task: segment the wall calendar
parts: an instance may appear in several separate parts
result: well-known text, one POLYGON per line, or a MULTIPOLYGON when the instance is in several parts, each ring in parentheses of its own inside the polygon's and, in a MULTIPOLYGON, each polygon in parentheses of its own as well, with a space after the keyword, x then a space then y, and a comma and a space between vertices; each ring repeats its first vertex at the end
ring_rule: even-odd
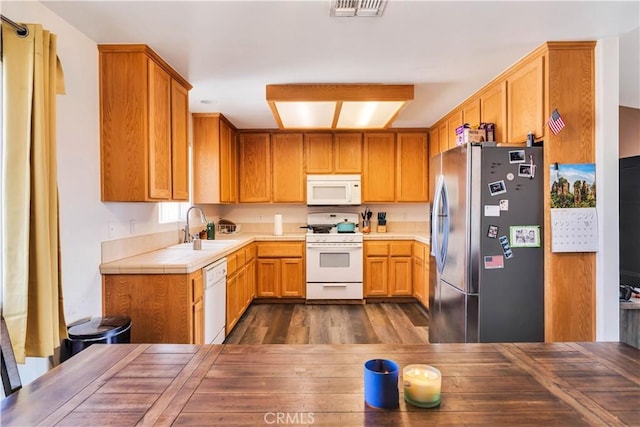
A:
POLYGON ((596 252, 598 247, 598 237, 597 216, 595 208, 562 208, 560 209, 551 209, 551 214, 552 252, 596 252))
POLYGON ((556 164, 550 166, 550 187, 551 231, 552 252, 596 252, 598 245, 596 202, 595 164, 556 164))

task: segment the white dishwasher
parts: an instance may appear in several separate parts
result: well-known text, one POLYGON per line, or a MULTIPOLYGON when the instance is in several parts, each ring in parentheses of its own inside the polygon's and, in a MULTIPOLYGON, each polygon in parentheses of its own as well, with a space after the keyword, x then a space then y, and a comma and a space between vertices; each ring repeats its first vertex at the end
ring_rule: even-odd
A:
POLYGON ((227 263, 226 258, 224 258, 204 267, 204 309, 205 313, 204 320, 204 336, 205 344, 223 344, 225 337, 226 309, 226 285, 227 263))

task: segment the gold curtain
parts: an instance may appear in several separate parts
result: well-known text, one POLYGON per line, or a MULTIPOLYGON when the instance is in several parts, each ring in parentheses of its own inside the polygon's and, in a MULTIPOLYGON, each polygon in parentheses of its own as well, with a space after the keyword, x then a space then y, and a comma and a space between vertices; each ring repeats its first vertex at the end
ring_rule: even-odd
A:
POLYGON ((18 363, 24 363, 25 356, 42 357, 50 356, 66 334, 61 287, 58 209, 56 143, 56 93, 64 93, 62 69, 56 53, 56 36, 37 24, 28 24, 28 37, 19 37, 13 27, 2 25, 3 109, 2 243, 3 268, 2 287, 2 313, 5 318, 18 363))

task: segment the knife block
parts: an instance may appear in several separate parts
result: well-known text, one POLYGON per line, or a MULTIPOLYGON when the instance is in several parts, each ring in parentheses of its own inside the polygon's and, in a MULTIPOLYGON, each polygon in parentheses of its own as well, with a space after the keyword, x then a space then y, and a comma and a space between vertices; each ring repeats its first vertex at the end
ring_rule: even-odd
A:
POLYGON ((386 233, 387 231, 386 225, 377 225, 376 231, 379 233, 386 233))

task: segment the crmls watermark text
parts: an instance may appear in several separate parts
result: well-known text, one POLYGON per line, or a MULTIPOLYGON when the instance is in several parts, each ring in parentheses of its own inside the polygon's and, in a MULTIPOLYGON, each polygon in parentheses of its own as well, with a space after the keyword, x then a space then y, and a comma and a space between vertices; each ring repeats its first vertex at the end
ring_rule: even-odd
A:
POLYGON ((286 412, 266 412, 263 418, 266 424, 271 424, 269 425, 278 424, 278 425, 285 424, 296 424, 309 425, 314 424, 314 413, 310 412, 296 412, 292 413, 286 412))

